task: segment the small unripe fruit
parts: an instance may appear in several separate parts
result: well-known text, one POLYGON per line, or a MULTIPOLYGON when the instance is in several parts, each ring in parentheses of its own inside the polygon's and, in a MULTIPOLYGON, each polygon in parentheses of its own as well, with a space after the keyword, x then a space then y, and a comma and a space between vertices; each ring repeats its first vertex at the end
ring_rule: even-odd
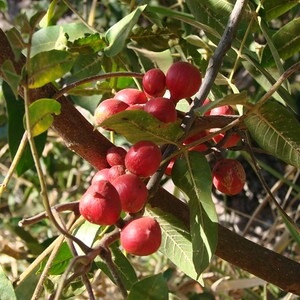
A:
POLYGON ((97 181, 89 187, 82 197, 79 203, 79 210, 81 215, 87 220, 92 223, 100 225, 112 225, 116 223, 120 217, 121 211, 121 203, 119 195, 117 191, 114 187, 110 182, 105 180, 100 180, 102 181, 97 181))
POLYGON ((125 156, 127 152, 124 148, 116 146, 112 146, 114 147, 109 148, 106 154, 106 159, 107 161, 110 166, 119 165, 124 165, 125 163, 125 156))
POLYGON ((141 177, 148 177, 154 174, 158 169, 161 162, 162 156, 160 149, 156 144, 150 141, 140 141, 133 145, 128 151, 125 157, 125 165, 128 170, 129 171, 134 174, 141 177))
POLYGON ((94 116, 95 121, 96 125, 101 125, 101 123, 110 117, 117 113, 125 110, 129 105, 126 103, 122 101, 112 98, 103 101, 98 105, 95 111, 94 116))
POLYGON ((170 92, 171 96, 171 100, 176 103, 181 99, 191 97, 198 91, 201 85, 202 81, 202 77, 200 71, 196 67, 189 63, 185 62, 174 62, 170 67, 167 72, 166 77, 166 84, 167 88, 170 92))
POLYGON ((146 256, 155 253, 159 248, 161 244, 162 235, 161 234, 161 229, 159 223, 154 219, 150 217, 143 217, 138 219, 133 220, 126 225, 121 231, 120 236, 120 243, 124 250, 130 254, 141 256, 146 256))
POLYGON ((122 210, 129 213, 135 213, 141 210, 144 206, 147 200, 148 196, 148 191, 144 182, 137 176, 133 174, 130 173, 119 176, 115 180, 111 182, 118 192, 121 200, 122 210))
POLYGON ((164 94, 166 90, 166 79, 165 75, 162 70, 161 70, 157 68, 154 68, 149 70, 144 74, 142 82, 145 93, 151 97, 162 97, 164 94))
POLYGON ((216 189, 223 193, 227 195, 235 195, 240 193, 243 189, 246 180, 246 176, 245 171, 242 165, 238 160, 225 158, 216 162, 214 166, 212 171, 213 179, 213 183, 216 189))
POLYGON ((147 102, 148 101, 147 97, 144 92, 137 89, 131 88, 126 88, 117 92, 114 96, 114 98, 124 102, 128 104, 128 105, 139 104, 143 104, 147 102))
POLYGON ((145 105, 144 110, 162 122, 166 123, 175 122, 177 119, 177 112, 174 103, 169 99, 161 97, 157 98, 154 98, 149 100, 145 105))

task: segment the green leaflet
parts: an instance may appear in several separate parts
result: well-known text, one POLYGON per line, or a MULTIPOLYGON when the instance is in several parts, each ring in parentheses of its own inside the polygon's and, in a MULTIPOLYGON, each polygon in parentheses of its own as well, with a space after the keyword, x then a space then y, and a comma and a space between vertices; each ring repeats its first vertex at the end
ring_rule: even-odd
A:
POLYGON ((174 184, 182 190, 188 197, 188 202, 190 213, 190 228, 193 251, 193 263, 199 277, 208 265, 215 251, 217 243, 217 217, 214 204, 211 197, 212 181, 210 167, 205 157, 201 153, 193 151, 185 152, 185 158, 177 159, 172 170, 172 177, 174 184))
POLYGON ((300 169, 300 148, 299 121, 282 105, 275 101, 269 101, 264 104, 256 111, 247 115, 244 121, 252 137, 258 144, 262 148, 274 156, 300 169))

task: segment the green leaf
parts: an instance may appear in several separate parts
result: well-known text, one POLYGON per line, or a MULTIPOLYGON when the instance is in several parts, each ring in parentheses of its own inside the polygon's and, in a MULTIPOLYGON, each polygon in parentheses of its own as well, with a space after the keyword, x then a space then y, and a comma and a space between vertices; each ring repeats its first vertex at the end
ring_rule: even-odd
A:
POLYGON ((174 123, 164 123, 160 121, 148 113, 144 111, 132 111, 124 111, 116 114, 103 122, 101 125, 109 128, 114 130, 119 134, 124 136, 130 143, 135 143, 141 140, 147 140, 152 141, 158 144, 168 144, 176 142, 183 134, 183 132, 178 122, 174 123))
POLYGON ((21 78, 16 72, 13 64, 12 61, 8 60, 6 60, 1 66, 1 71, 3 75, 4 80, 9 84, 15 96, 15 98, 18 94, 18 88, 21 78))
MULTIPOLYGON (((72 253, 67 243, 65 241, 60 247, 54 259, 53 260, 48 272, 49 275, 60 275, 64 273, 70 262, 73 257, 72 253)), ((43 271, 48 260, 47 256, 42 262, 38 271, 37 272, 38 274, 42 272, 43 271)))
POLYGON ((48 9, 45 15, 42 19, 39 24, 41 27, 45 27, 48 26, 51 20, 55 13, 55 10, 58 0, 53 0, 49 5, 48 9))
POLYGON ((183 158, 177 159, 172 170, 172 177, 174 184, 182 190, 189 198, 188 202, 190 213, 190 227, 193 251, 193 262, 198 275, 199 276, 205 269, 208 265, 215 251, 217 243, 217 215, 215 210, 215 206, 212 200, 211 194, 212 186, 212 179, 210 167, 205 156, 198 152, 192 151, 188 151, 183 158))
MULTIPOLYGON (((93 224, 87 221, 83 222, 80 227, 76 229, 75 235, 78 239, 82 241, 83 243, 89 247, 91 247, 93 244, 98 235, 101 230, 101 226, 97 225, 98 224, 93 224)), ((75 247, 79 255, 83 255, 85 254, 81 249, 79 246, 75 245, 75 247)))
POLYGON ((108 29, 108 30, 105 35, 106 40, 107 40, 109 45, 105 48, 105 54, 110 57, 116 55, 121 52, 124 47, 126 40, 128 37, 133 27, 137 22, 140 16, 146 7, 148 5, 141 5, 143 6, 139 6, 133 11, 118 22, 108 29))
POLYGON ((51 50, 46 52, 40 52, 30 59, 30 64, 28 70, 28 78, 29 88, 36 88, 40 87, 61 77, 67 73, 72 67, 76 59, 77 54, 72 54, 65 51, 55 50, 51 50))
MULTIPOLYGON (((300 24, 300 17, 294 19, 279 29, 272 37, 273 42, 275 47, 276 48, 281 59, 285 60, 291 57, 300 51, 300 36, 299 32, 300 24)), ((266 47, 263 52, 262 61, 262 65, 265 67, 274 66, 274 61, 272 57, 272 53, 269 47, 266 47)))
MULTIPOLYGON (((52 124, 54 119, 53 115, 60 115, 61 105, 57 100, 47 98, 43 98, 35 101, 29 106, 29 116, 31 128, 31 133, 33 137, 39 135, 44 132, 48 130, 52 124)), ((24 121, 25 123, 25 119, 24 117, 24 121)))
POLYGON ((0 265, 0 290, 1 300, 15 300, 17 299, 12 284, 4 272, 3 268, 0 265))
POLYGON ((242 104, 242 105, 246 104, 247 100, 247 92, 245 91, 240 92, 242 93, 235 94, 231 94, 224 97, 224 98, 213 101, 196 109, 195 108, 195 113, 200 116, 202 116, 208 111, 215 107, 226 105, 235 105, 242 104))
MULTIPOLYGON (((147 208, 145 214, 153 217, 158 220, 162 231, 162 242, 159 251, 171 261, 183 272, 188 276, 193 279, 199 281, 199 275, 194 265, 193 260, 193 251, 190 232, 182 222, 170 214, 156 208, 147 208)), ((202 280, 199 282, 203 284, 202 280)))
POLYGON ((285 13, 291 9, 298 4, 299 4, 299 0, 284 0, 286 1, 278 0, 266 0, 263 2, 264 12, 264 16, 267 22, 268 21, 277 18, 285 13))
MULTIPOLYGON (((112 252, 112 258, 124 285, 127 290, 130 290, 133 285, 138 279, 135 270, 128 259, 122 252, 115 243, 110 248, 112 252)), ((108 267, 107 266, 104 262, 100 260, 95 260, 96 264, 114 283, 114 279, 108 267)))
POLYGON ((162 274, 158 274, 143 279, 135 283, 131 289, 127 298, 127 300, 139 300, 143 299, 152 300, 168 300, 168 288, 167 283, 162 274))
POLYGON ((299 123, 295 116, 291 113, 281 104, 275 101, 269 101, 264 104, 256 111, 247 115, 244 121, 246 126, 250 133, 253 139, 257 142, 260 147, 268 152, 272 155, 300 169, 300 148, 299 123))
MULTIPOLYGON (((8 117, 8 140, 10 153, 12 158, 14 157, 17 151, 19 146, 25 130, 23 124, 23 118, 25 111, 24 105, 24 101, 20 98, 16 98, 8 84, 3 81, 2 86, 3 94, 6 102, 8 117)), ((16 167, 16 171, 19 176, 34 166, 34 163, 29 145, 27 143, 26 147, 16 167)), ((38 153, 38 156, 42 154, 45 144, 47 136, 46 132, 34 138, 38 153)))

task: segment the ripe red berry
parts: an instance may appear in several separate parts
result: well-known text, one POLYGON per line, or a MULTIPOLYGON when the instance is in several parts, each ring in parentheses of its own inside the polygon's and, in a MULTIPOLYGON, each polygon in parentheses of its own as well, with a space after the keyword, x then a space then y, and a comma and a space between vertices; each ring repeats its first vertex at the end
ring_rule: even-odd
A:
POLYGON ((162 156, 160 149, 156 144, 150 141, 140 141, 133 145, 128 151, 125 157, 125 165, 128 170, 132 173, 138 176, 143 177, 148 177, 154 174, 157 170, 161 162, 162 156))
POLYGON ((171 176, 173 167, 177 158, 175 157, 171 159, 168 164, 166 168, 164 173, 166 174, 164 175, 171 176))
POLYGON ((198 91, 201 85, 202 81, 202 77, 200 71, 196 67, 189 63, 185 62, 174 62, 170 67, 167 72, 166 77, 166 84, 167 88, 170 92, 171 96, 171 100, 176 103, 181 99, 191 97, 198 91))
POLYGON ((162 97, 164 94, 166 90, 166 77, 163 71, 157 68, 154 68, 149 70, 144 74, 142 82, 145 93, 151 97, 162 97))
MULTIPOLYGON (((188 145, 199 140, 207 135, 206 131, 202 131, 198 133, 191 136, 187 138, 183 141, 183 145, 188 145)), ((201 144, 196 145, 189 148, 190 151, 198 151, 200 152, 208 150, 208 148, 206 144, 205 143, 201 143, 201 144)))
POLYGON ((144 217, 137 219, 133 220, 126 225, 121 231, 120 236, 120 243, 124 250, 130 254, 141 256, 149 255, 154 253, 160 248, 162 238, 160 225, 156 220, 150 217, 144 217))
POLYGON ((169 99, 161 97, 157 97, 159 98, 154 98, 149 100, 145 105, 144 110, 155 117, 162 122, 166 123, 175 122, 177 119, 177 112, 174 103, 169 99))
POLYGON ((111 182, 120 176, 125 174, 126 172, 126 170, 125 165, 115 165, 111 167, 108 172, 108 180, 111 182))
POLYGON ((108 163, 110 166, 119 165, 124 165, 125 156, 127 152, 124 148, 116 146, 112 146, 114 147, 109 148, 106 154, 106 159, 108 163))
POLYGON ((144 110, 145 104, 131 104, 133 105, 129 105, 129 107, 125 110, 144 110))
POLYGON ((234 159, 225 158, 216 162, 214 166, 212 171, 213 179, 213 183, 216 189, 223 193, 227 195, 235 195, 240 193, 243 189, 246 180, 246 176, 245 171, 241 163, 234 159))
POLYGON ((100 180, 102 181, 97 181, 89 187, 82 197, 79 203, 79 210, 81 215, 87 220, 92 223, 100 225, 111 225, 115 224, 118 220, 120 216, 121 212, 121 203, 119 195, 117 191, 114 187, 110 182, 105 180, 100 180))
POLYGON ((137 176, 133 174, 130 173, 119 176, 116 179, 112 181, 113 186, 115 187, 119 194, 123 211, 130 213, 135 213, 141 210, 144 206, 147 200, 148 196, 148 191, 144 182, 137 176))
POLYGON ((113 115, 126 109, 129 105, 122 101, 112 98, 102 101, 95 110, 94 117, 96 125, 101 125, 101 123, 113 115))
POLYGON ((93 184, 97 181, 104 180, 109 180, 109 172, 110 168, 105 168, 103 169, 102 169, 96 172, 96 173, 93 177, 91 183, 92 184, 93 184))
POLYGON ((216 107, 215 107, 208 111, 207 111, 206 115, 233 115, 235 114, 234 110, 231 106, 227 105, 222 106, 216 107))
POLYGON ((114 96, 114 98, 124 102, 128 104, 128 105, 139 104, 143 104, 147 102, 148 101, 147 97, 143 91, 137 89, 131 88, 126 88, 117 92, 114 96))

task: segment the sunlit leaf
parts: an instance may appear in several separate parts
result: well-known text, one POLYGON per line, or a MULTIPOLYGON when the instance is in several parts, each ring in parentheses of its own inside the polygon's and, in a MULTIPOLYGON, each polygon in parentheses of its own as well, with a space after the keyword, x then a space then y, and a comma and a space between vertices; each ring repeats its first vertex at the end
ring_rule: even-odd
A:
POLYGON ((42 19, 39 24, 41 27, 45 27, 48 26, 55 13, 55 10, 58 0, 54 0, 50 2, 49 7, 45 15, 42 19))
MULTIPOLYGON (((54 119, 53 115, 58 115, 60 114, 61 104, 57 101, 53 99, 44 98, 34 101, 29 107, 29 116, 31 128, 31 133, 33 137, 39 135, 44 132, 47 131, 52 124, 54 119)), ((25 118, 24 121, 25 123, 25 118)))
POLYGON ((6 82, 9 84, 15 96, 19 95, 18 94, 18 88, 21 78, 16 72, 12 62, 9 60, 7 60, 2 64, 0 69, 6 82))
POLYGON ((287 163, 299 168, 300 168, 300 137, 299 132, 300 124, 293 114, 289 112, 286 108, 276 101, 268 101, 256 111, 252 113, 249 113, 245 119, 245 123, 252 137, 258 144, 262 148, 271 154, 287 163))
POLYGON ((101 125, 109 128, 114 130, 119 134, 124 136, 129 141, 132 143, 142 140, 147 140, 152 141, 158 144, 167 144, 176 142, 183 134, 182 130, 179 123, 164 123, 160 121, 148 113, 144 111, 124 111, 119 113, 118 113, 103 122, 101 125))
POLYGON ((11 282, 8 278, 4 272, 3 268, 0 265, 0 290, 1 300, 15 300, 17 299, 14 291, 13 286, 11 282))
POLYGON ((212 181, 211 171, 206 158, 201 153, 193 151, 188 151, 183 158, 177 159, 172 169, 172 177, 174 184, 182 190, 188 197, 188 202, 190 213, 190 227, 193 251, 193 262, 198 275, 200 275, 208 265, 215 251, 217 243, 217 217, 215 207, 211 197, 212 181))
POLYGON ((160 225, 162 232, 162 242, 159 251, 164 255, 171 261, 182 271, 192 279, 200 281, 201 284, 203 280, 199 280, 199 275, 194 265, 193 260, 193 250, 190 232, 182 222, 166 212, 160 210, 156 208, 147 209, 145 214, 153 217, 157 219, 160 225))
POLYGON ((135 283, 132 287, 127 298, 127 300, 139 300, 143 299, 168 300, 168 288, 167 283, 162 274, 157 274, 142 279, 135 283))
POLYGON ((64 51, 56 50, 52 50, 45 52, 40 52, 30 59, 30 64, 28 70, 28 78, 29 88, 37 88, 42 86, 48 83, 52 82, 66 74, 72 67, 74 63, 77 56, 76 54, 72 54, 68 52, 64 51))
POLYGON ((126 40, 128 37, 133 27, 137 22, 140 16, 146 7, 148 5, 142 5, 144 6, 139 6, 133 11, 118 22, 109 28, 110 29, 106 32, 105 37, 106 38, 108 42, 108 46, 105 48, 105 52, 107 56, 114 56, 121 52, 124 47, 126 40))

